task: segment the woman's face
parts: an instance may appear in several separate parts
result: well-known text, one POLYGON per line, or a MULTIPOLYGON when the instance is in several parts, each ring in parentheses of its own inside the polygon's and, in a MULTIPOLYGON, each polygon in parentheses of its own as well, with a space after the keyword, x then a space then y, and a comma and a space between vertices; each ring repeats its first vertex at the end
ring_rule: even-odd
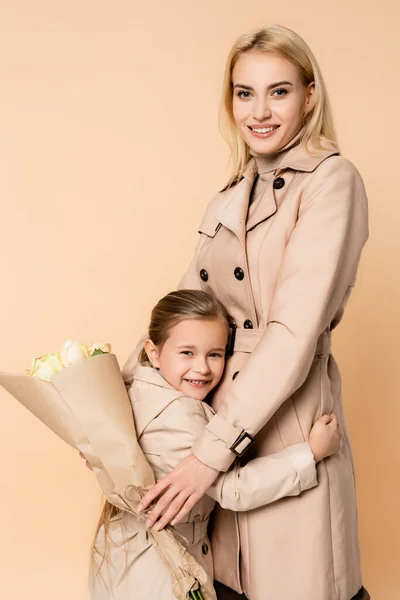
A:
POLYGON ((186 395, 198 400, 204 400, 209 393, 219 382, 222 376, 225 364, 225 352, 228 336, 226 324, 219 319, 186 319, 171 328, 167 339, 161 347, 156 346, 148 339, 145 344, 146 351, 154 367, 158 368, 169 384, 186 395))
POLYGON ((303 116, 311 109, 314 89, 314 82, 305 88, 302 82, 297 67, 277 54, 257 51, 250 51, 241 55, 232 71, 233 95, 233 115, 240 135, 253 152, 257 154, 268 154, 276 152, 285 146, 301 129, 303 122, 303 116))

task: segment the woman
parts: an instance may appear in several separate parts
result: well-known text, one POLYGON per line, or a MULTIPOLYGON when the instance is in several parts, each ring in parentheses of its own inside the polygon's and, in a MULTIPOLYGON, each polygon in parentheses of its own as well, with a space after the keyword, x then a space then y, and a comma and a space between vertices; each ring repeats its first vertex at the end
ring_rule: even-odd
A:
MULTIPOLYGON (((355 167, 339 154, 328 98, 320 70, 308 46, 296 33, 277 25, 240 38, 231 51, 226 69, 222 113, 227 129, 234 169, 227 187, 210 202, 200 227, 200 238, 193 261, 179 286, 212 291, 226 306, 235 321, 230 344, 231 355, 221 384, 213 398, 213 407, 218 411, 185 459, 147 494, 142 503, 144 507, 161 494, 148 525, 179 522, 211 485, 219 473, 228 469, 237 455, 246 463, 251 457, 268 455, 307 438, 312 424, 322 413, 336 411, 344 438, 339 452, 329 462, 318 465, 319 486, 294 499, 289 499, 243 514, 217 509, 212 535, 216 580, 251 600, 344 600, 368 598, 361 581, 353 461, 342 406, 340 374, 331 352, 331 333, 341 319, 355 279, 361 251, 368 237, 367 202, 363 182, 355 167)), ((135 359, 135 352, 124 369, 128 377, 135 359)))

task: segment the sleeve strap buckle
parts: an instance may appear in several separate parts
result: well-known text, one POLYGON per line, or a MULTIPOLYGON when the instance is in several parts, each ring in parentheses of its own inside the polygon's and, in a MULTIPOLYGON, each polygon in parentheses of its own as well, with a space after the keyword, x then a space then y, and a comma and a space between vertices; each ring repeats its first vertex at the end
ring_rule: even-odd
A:
POLYGON ((249 434, 245 431, 243 431, 234 443, 230 446, 230 450, 238 457, 242 457, 249 447, 255 443, 255 439, 249 434))

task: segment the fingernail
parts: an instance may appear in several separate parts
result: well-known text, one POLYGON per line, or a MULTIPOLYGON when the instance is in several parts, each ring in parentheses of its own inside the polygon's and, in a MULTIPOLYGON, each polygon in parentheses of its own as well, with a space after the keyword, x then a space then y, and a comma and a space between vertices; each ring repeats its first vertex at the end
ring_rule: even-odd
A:
POLYGON ((151 519, 147 519, 145 523, 145 525, 148 529, 150 527, 152 523, 151 519))
POLYGON ((174 526, 176 523, 176 519, 174 519, 171 521, 171 525, 174 526))
POLYGON ((144 507, 140 504, 138 504, 137 507, 137 511, 138 513, 142 512, 143 508, 144 507))
POLYGON ((158 523, 155 524, 153 528, 154 529, 158 531, 162 528, 162 524, 158 522, 158 523))

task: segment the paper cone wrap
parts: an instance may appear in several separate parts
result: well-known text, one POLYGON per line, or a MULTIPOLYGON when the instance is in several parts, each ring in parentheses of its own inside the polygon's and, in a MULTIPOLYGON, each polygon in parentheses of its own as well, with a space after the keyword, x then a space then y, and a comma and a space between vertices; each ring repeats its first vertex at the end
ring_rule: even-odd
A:
MULTIPOLYGON (((33 414, 59 437, 77 451, 81 451, 92 466, 104 495, 110 503, 137 516, 137 505, 144 494, 155 483, 153 471, 138 443, 130 401, 115 354, 100 354, 83 360, 55 374, 49 383, 34 377, 0 372, 0 384, 33 414)), ((174 594, 178 600, 186 600, 190 589, 200 583, 204 600, 216 600, 214 589, 205 571, 178 540, 171 528, 158 532, 150 530, 149 534, 153 537, 154 545, 171 573, 174 594)), ((146 519, 145 515, 139 515, 140 520, 146 519)))

